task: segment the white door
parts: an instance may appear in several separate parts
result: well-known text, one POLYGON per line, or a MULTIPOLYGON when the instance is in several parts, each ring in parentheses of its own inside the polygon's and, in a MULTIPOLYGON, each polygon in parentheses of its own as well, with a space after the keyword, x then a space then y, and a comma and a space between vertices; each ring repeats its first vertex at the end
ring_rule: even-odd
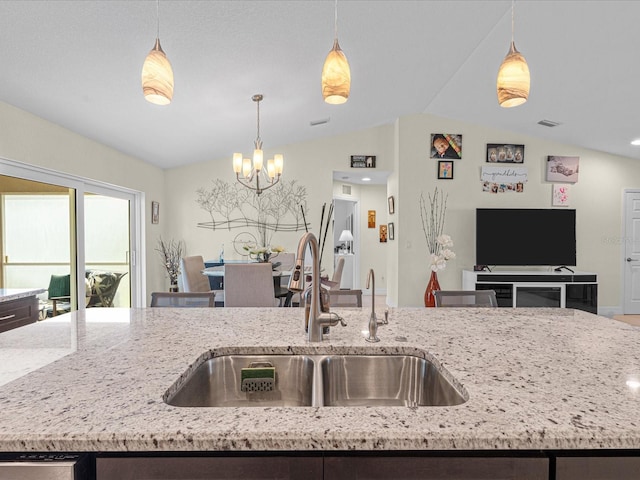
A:
POLYGON ((624 200, 625 215, 624 256, 624 314, 640 314, 640 191, 625 191, 624 200))

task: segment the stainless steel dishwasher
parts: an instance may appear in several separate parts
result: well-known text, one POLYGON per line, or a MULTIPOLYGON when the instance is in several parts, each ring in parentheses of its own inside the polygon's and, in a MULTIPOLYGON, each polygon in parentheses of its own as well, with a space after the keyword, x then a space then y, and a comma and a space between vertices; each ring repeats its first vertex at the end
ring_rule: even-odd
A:
POLYGON ((88 457, 85 455, 67 454, 0 454, 0 480, 89 480, 88 457))

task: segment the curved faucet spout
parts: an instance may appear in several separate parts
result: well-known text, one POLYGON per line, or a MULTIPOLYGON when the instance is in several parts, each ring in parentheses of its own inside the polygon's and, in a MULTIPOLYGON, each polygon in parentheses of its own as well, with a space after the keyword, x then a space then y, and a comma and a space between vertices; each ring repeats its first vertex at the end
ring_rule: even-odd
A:
POLYGON ((308 340, 312 342, 318 342, 323 340, 323 327, 327 325, 334 326, 339 322, 344 326, 346 325, 339 316, 331 313, 325 316, 321 316, 320 299, 320 271, 319 248, 317 239, 313 233, 307 232, 301 237, 298 246, 295 265, 289 283, 289 290, 297 292, 302 292, 304 288, 304 276, 305 278, 304 265, 305 255, 307 244, 310 248, 312 259, 312 279, 309 316, 308 329, 308 340))

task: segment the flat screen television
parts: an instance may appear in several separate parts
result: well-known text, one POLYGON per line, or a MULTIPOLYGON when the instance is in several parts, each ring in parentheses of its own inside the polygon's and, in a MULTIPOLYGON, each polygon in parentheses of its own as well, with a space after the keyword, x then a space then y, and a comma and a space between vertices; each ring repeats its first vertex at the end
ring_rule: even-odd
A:
POLYGON ((476 213, 476 265, 499 266, 576 266, 576 211, 571 209, 477 208, 476 213))

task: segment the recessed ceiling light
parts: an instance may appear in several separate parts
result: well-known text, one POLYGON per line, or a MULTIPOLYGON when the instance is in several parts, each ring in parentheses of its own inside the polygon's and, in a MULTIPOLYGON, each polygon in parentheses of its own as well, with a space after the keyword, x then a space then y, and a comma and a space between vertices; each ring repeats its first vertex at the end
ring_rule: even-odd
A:
POLYGON ((371 181, 371 178, 367 177, 365 177, 361 179, 363 180, 361 181, 369 182, 367 181, 371 181))
POLYGON ((640 138, 636 138, 638 139, 635 139, 631 141, 631 145, 638 146, 640 146, 640 138))

